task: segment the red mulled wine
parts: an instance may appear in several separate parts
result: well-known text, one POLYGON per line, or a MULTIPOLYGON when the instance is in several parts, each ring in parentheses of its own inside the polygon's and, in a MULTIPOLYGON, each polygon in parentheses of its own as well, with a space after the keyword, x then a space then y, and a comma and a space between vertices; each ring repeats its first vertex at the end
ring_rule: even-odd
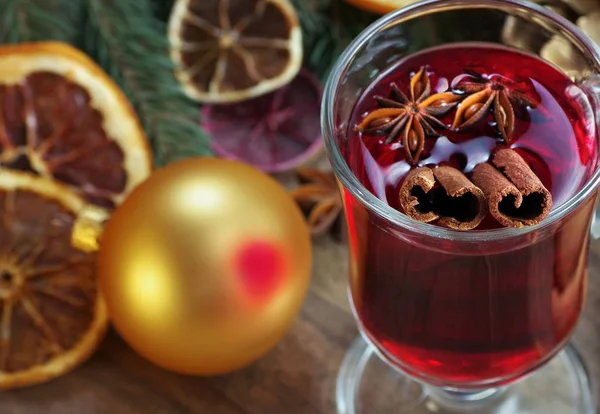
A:
MULTIPOLYGON (((399 234, 382 219, 367 210, 345 190, 345 199, 353 261, 351 285, 354 306, 364 331, 381 351, 407 371, 436 383, 470 385, 505 382, 524 374, 553 356, 568 338, 580 314, 585 294, 589 223, 594 207, 594 200, 584 203, 558 225, 508 243, 491 240, 478 246, 442 239, 435 245, 418 234, 399 234)), ((417 166, 454 166, 469 178, 475 165, 486 161, 501 148, 510 147, 519 153, 552 194, 554 209, 569 200, 585 183, 597 166, 596 137, 586 116, 585 97, 575 83, 556 68, 533 56, 489 44, 457 44, 424 51, 404 59, 374 81, 357 102, 349 125, 346 158, 351 169, 366 188, 393 208, 402 211, 398 194, 406 174, 417 166), (410 91, 410 79, 425 66, 434 92, 453 91, 463 78, 473 73, 505 81, 536 105, 515 108, 513 136, 509 143, 503 138, 491 110, 481 122, 461 131, 449 128, 436 138, 426 137, 416 166, 408 160, 402 140, 386 143, 386 136, 359 132, 355 129, 378 104, 374 96, 387 97, 393 95, 392 84, 401 90, 410 91)), ((494 229, 502 226, 489 214, 474 231, 494 229)), ((456 110, 440 118, 441 123, 451 127, 456 110)))

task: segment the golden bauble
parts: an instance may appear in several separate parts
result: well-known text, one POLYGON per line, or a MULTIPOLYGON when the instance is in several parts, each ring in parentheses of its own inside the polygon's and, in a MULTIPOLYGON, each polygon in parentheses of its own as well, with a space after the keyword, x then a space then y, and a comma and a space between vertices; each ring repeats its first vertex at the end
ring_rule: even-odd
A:
POLYGON ((194 158, 175 163, 157 171, 132 192, 107 223, 100 242, 99 262, 100 284, 116 329, 135 351, 159 366, 181 373, 204 375, 230 372, 251 363, 266 353, 281 339, 295 319, 307 292, 312 265, 311 243, 308 228, 300 211, 283 187, 269 176, 241 163, 211 158, 194 158))

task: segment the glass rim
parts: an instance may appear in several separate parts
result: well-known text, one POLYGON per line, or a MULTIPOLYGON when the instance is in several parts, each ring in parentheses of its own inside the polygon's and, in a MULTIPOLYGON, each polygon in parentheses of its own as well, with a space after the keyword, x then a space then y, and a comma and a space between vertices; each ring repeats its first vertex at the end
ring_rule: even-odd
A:
POLYGON ((364 30, 345 50, 335 64, 325 86, 321 111, 321 125, 327 155, 338 180, 354 197, 370 211, 382 218, 396 225, 419 234, 427 235, 435 238, 469 242, 479 242, 491 239, 497 240, 520 236, 547 228, 554 223, 568 214, 580 204, 594 193, 600 184, 600 162, 593 174, 575 195, 552 211, 545 220, 533 226, 518 228, 504 228, 489 230, 461 231, 419 222, 394 209, 363 186, 347 164, 336 141, 335 112, 335 98, 343 77, 353 62, 356 51, 364 48, 373 34, 416 14, 433 14, 437 12, 461 9, 488 9, 506 12, 517 7, 522 12, 530 12, 563 28, 571 41, 579 44, 593 59, 596 69, 600 74, 600 48, 584 33, 576 25, 559 15, 540 5, 522 0, 425 0, 402 8, 380 18, 364 30))

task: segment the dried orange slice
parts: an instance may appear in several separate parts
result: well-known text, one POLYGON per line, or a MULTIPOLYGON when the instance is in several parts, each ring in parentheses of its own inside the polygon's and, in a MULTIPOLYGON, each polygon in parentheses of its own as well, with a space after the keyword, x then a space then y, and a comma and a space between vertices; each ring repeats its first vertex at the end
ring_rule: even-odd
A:
POLYGON ((82 52, 62 43, 45 42, 15 45, 0 46, 0 167, 30 171, 47 178, 60 181, 75 189, 88 201, 110 209, 120 203, 126 194, 149 175, 152 165, 150 148, 134 111, 124 95, 107 74, 82 52))
POLYGON ((202 111, 203 128, 211 138, 213 151, 220 157, 242 161, 266 172, 272 173, 289 171, 312 160, 321 151, 323 144, 319 120, 322 88, 315 76, 303 69, 297 77, 285 86, 272 93, 250 100, 233 104, 204 105, 202 111))
POLYGON ((236 102, 263 95, 284 85, 293 79, 300 69, 302 60, 302 37, 297 15, 292 5, 286 0, 177 0, 169 21, 169 36, 172 58, 179 68, 176 73, 186 94, 193 99, 203 102, 219 103, 236 102))
POLYGON ((78 214, 86 204, 75 192, 60 184, 29 173, 0 170, 0 389, 7 389, 40 383, 61 375, 83 362, 93 352, 105 333, 108 322, 106 307, 96 287, 95 255, 71 247, 71 233, 78 214))
POLYGON ((383 15, 398 9, 409 5, 417 2, 420 0, 346 0, 346 2, 351 4, 358 8, 369 12, 383 15))

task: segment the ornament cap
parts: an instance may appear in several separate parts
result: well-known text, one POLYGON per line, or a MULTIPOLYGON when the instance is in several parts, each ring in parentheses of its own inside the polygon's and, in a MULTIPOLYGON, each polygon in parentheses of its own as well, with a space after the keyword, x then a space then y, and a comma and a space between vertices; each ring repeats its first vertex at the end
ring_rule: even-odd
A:
POLYGON ((94 252, 99 250, 99 240, 110 214, 108 211, 100 207, 92 205, 86 205, 78 214, 71 236, 71 244, 76 248, 85 252, 94 252))

